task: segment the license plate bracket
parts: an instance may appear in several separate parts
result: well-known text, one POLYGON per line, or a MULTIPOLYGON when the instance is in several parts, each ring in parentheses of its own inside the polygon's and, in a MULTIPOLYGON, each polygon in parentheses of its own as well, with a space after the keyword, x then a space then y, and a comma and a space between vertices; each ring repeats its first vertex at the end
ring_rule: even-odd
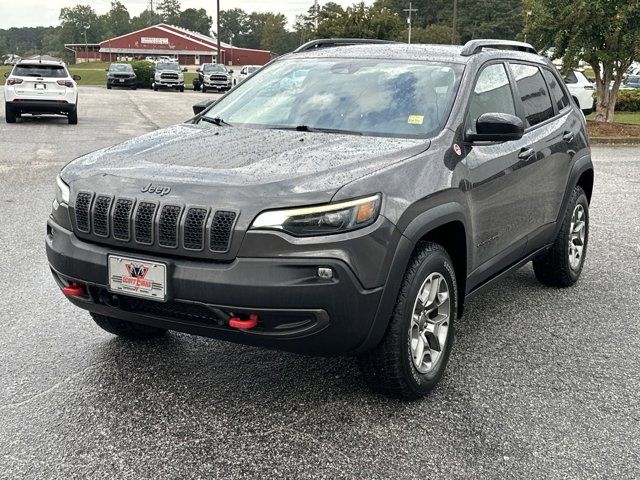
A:
POLYGON ((167 283, 166 279, 167 273, 167 265, 161 262, 152 261, 114 255, 108 255, 108 287, 111 292, 163 302, 167 300, 167 283))

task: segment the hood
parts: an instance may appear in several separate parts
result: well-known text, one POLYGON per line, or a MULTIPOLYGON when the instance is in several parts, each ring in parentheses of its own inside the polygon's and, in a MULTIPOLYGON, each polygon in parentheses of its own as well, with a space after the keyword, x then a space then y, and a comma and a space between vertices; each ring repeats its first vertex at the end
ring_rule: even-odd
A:
POLYGON ((118 189, 130 185, 132 194, 148 183, 169 185, 174 193, 185 189, 205 191, 219 201, 235 197, 241 192, 252 197, 279 198, 281 204, 289 204, 288 199, 306 197, 319 202, 329 201, 338 189, 349 182, 425 150, 429 147, 429 141, 422 139, 404 139, 233 127, 220 127, 209 125, 181 124, 157 131, 87 155, 74 160, 62 170, 62 178, 75 190, 83 188, 93 190, 108 188, 106 183, 118 189))

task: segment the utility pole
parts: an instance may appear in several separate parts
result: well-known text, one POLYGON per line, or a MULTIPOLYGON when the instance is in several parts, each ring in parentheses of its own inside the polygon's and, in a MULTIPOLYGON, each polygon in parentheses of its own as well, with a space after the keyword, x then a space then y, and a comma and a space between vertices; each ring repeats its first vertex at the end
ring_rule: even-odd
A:
POLYGON ((413 9, 412 7, 412 3, 410 1, 408 9, 403 9, 404 12, 408 12, 408 16, 407 20, 408 26, 408 44, 411 44, 411 40, 412 20, 412 14, 413 12, 417 12, 417 9, 413 9))
POLYGON ((220 29, 220 0, 216 0, 217 6, 217 13, 216 17, 217 25, 216 33, 217 47, 217 62, 215 62, 219 64, 222 63, 221 60, 221 55, 220 34, 221 36, 220 29))
POLYGON ((149 0, 149 13, 150 11, 149 20, 149 26, 152 26, 154 23, 154 15, 153 0, 149 0))
POLYGON ((456 30, 457 26, 457 7, 458 1, 454 0, 453 7, 453 18, 451 44, 456 44, 457 36, 456 30))
POLYGON ((319 0, 315 0, 314 5, 314 23, 315 29, 317 32, 318 26, 319 8, 318 1, 319 0))
POLYGON ((85 49, 85 62, 89 63, 88 48, 87 35, 87 31, 90 27, 89 25, 85 25, 84 27, 84 31, 85 49))
POLYGON ((529 11, 524 12, 526 13, 525 18, 525 26, 524 41, 526 44, 527 40, 528 20, 530 15, 532 15, 532 11, 529 10, 529 11))

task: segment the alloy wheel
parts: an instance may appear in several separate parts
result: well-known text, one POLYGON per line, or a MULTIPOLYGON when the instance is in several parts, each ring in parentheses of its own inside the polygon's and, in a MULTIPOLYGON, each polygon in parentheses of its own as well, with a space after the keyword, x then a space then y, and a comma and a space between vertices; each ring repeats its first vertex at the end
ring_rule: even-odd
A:
POLYGON ((409 331, 410 346, 413 363, 416 369, 423 374, 427 373, 435 368, 444 352, 448 338, 451 308, 449 288, 447 281, 441 274, 436 272, 429 275, 422 285, 420 289, 413 307, 411 323, 409 331))
POLYGON ((582 204, 577 204, 572 214, 570 226, 568 252, 569 256, 569 262, 571 269, 575 271, 579 269, 583 260, 583 256, 586 234, 586 215, 585 210, 582 204))

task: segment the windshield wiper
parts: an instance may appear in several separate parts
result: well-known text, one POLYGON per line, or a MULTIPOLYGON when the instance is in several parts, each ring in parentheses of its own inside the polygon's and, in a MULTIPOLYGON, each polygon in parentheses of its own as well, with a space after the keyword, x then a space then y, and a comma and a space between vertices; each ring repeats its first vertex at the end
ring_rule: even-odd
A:
POLYGON ((204 116, 200 118, 200 120, 217 125, 218 126, 233 126, 225 121, 220 117, 209 118, 209 117, 204 116))
POLYGON ((303 132, 312 132, 331 133, 344 134, 357 135, 361 136, 363 134, 361 132, 355 131, 336 129, 325 128, 317 127, 311 127, 307 125, 299 125, 294 127, 282 126, 270 127, 274 129, 293 130, 303 132))

